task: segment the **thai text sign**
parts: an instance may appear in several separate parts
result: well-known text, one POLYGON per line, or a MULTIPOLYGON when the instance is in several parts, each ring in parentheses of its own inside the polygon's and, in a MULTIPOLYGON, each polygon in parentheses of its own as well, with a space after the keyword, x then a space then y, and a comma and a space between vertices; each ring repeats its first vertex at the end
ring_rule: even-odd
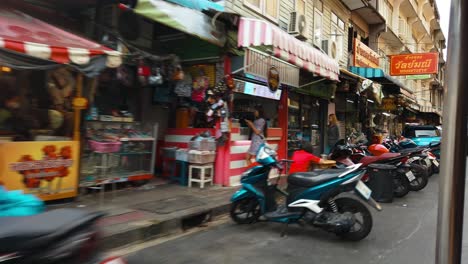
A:
POLYGON ((375 68, 379 68, 379 59, 380 57, 378 53, 377 53, 359 40, 355 38, 354 47, 354 66, 358 67, 375 68))
POLYGON ((79 149, 80 143, 77 141, 56 141, 52 142, 40 141, 34 141, 32 142, 8 142, 0 144, 0 180, 8 190, 20 190, 26 193, 33 194, 44 200, 53 200, 73 197, 77 195, 78 185, 79 149))
POLYGON ((438 61, 439 53, 418 53, 416 54, 392 55, 388 57, 390 57, 390 75, 395 76, 410 75, 434 74, 438 72, 438 61))

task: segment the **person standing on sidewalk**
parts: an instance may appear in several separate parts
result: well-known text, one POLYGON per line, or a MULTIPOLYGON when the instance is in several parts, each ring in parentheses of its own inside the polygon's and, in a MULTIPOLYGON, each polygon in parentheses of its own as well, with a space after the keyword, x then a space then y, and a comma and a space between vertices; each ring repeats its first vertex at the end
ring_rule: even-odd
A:
POLYGON ((339 131, 338 122, 337 118, 335 114, 330 114, 329 117, 329 123, 327 131, 327 141, 328 145, 327 148, 327 152, 328 154, 339 139, 339 135, 340 135, 339 131))
POLYGON ((255 121, 245 120, 248 126, 252 131, 251 144, 247 152, 246 159, 246 163, 249 167, 252 163, 251 158, 255 157, 260 147, 264 142, 266 135, 267 124, 264 116, 264 112, 262 106, 257 106, 254 113, 255 121))

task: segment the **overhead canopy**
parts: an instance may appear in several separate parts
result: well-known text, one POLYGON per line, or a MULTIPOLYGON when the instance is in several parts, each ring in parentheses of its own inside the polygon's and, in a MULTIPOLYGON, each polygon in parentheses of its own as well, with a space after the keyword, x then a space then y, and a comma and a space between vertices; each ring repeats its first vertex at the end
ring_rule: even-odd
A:
POLYGON ((2 7, 0 10, 0 62, 5 65, 15 68, 26 68, 35 69, 35 65, 40 68, 52 67, 57 64, 67 64, 72 65, 90 75, 94 75, 105 67, 118 67, 121 63, 121 54, 118 52, 91 41, 65 31, 12 8, 2 7))
POLYGON ((299 67, 307 70, 318 75, 334 81, 338 81, 340 70, 337 62, 319 50, 306 43, 299 40, 274 25, 263 20, 242 17, 240 20, 238 34, 238 47, 263 46, 273 46, 274 50, 274 55, 299 67))
POLYGON ((226 39, 223 25, 218 22, 212 23, 212 18, 205 14, 197 10, 160 0, 139 0, 137 5, 134 10, 134 12, 149 19, 193 36, 195 36, 206 41, 219 46, 224 46, 226 39))
POLYGON ((349 70, 353 73, 369 79, 374 80, 385 86, 395 86, 403 89, 411 93, 409 89, 405 87, 403 83, 387 74, 381 69, 377 68, 368 68, 351 66, 349 70))
POLYGON ((224 4, 222 3, 217 3, 207 0, 166 0, 189 8, 201 11, 206 10, 213 10, 221 12, 224 12, 224 4))

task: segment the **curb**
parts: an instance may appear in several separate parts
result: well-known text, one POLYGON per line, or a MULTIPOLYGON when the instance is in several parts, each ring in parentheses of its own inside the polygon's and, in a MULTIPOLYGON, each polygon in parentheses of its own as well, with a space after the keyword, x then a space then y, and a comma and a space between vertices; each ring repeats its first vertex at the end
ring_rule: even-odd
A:
POLYGON ((185 215, 177 218, 169 219, 164 221, 152 220, 147 220, 131 222, 135 227, 121 232, 117 232, 113 234, 105 235, 102 237, 101 248, 104 250, 111 250, 127 246, 133 244, 159 238, 180 233, 182 233, 188 229, 200 226, 207 222, 211 221, 215 218, 229 213, 230 203, 228 203, 205 209, 204 208, 197 212, 185 215))

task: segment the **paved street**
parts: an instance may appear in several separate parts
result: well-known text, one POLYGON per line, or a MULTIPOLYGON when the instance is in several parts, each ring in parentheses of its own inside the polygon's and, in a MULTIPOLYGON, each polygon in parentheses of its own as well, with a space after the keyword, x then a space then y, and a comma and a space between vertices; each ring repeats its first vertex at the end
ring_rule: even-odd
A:
POLYGON ((344 242, 335 236, 313 228, 304 229, 297 226, 290 226, 287 237, 280 238, 281 225, 271 223, 260 223, 242 226, 234 224, 230 221, 198 233, 178 238, 156 246, 147 248, 129 255, 129 264, 162 263, 289 263, 400 263, 425 264, 434 263, 434 254, 437 211, 438 175, 434 175, 430 180, 429 185, 422 191, 415 193, 411 193, 405 198, 396 200, 391 204, 384 204, 384 211, 379 213, 373 210, 374 222, 374 228, 368 238, 358 243, 344 242))

